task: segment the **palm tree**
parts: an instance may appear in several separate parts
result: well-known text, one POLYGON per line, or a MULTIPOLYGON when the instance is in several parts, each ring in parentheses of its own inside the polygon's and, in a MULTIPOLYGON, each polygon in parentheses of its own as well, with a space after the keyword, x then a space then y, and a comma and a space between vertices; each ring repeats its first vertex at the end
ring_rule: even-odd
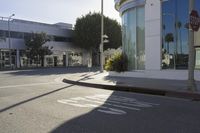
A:
POLYGON ((174 38, 173 33, 167 33, 165 37, 165 42, 167 42, 167 51, 169 54, 169 44, 170 42, 174 42, 174 38))
POLYGON ((162 29, 163 27, 163 32, 162 45, 163 50, 165 47, 164 43, 165 37, 165 31, 166 27, 164 23, 162 29))
POLYGON ((182 43, 181 30, 182 24, 179 20, 179 22, 177 22, 177 27, 179 31, 179 35, 180 39, 179 42, 180 40, 180 52, 182 55, 182 43))

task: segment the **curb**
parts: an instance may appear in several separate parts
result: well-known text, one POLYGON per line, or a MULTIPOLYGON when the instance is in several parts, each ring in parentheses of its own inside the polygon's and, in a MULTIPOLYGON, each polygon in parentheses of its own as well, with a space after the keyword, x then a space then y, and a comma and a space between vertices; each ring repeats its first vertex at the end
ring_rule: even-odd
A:
POLYGON ((75 81, 70 80, 66 79, 63 79, 63 82, 70 84, 78 85, 81 86, 92 87, 104 89, 111 90, 119 91, 130 92, 146 94, 162 96, 166 96, 171 97, 181 98, 188 99, 196 101, 200 101, 200 93, 196 93, 183 91, 179 91, 165 90, 158 89, 152 88, 136 87, 131 86, 117 85, 108 85, 100 84, 90 83, 75 81))

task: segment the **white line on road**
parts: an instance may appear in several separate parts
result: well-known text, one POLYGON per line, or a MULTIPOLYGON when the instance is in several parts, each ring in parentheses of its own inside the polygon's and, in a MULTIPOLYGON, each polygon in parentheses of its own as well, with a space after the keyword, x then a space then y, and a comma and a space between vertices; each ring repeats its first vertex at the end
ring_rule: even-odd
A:
POLYGON ((138 99, 125 97, 114 95, 105 95, 99 94, 101 95, 96 94, 98 95, 79 97, 77 97, 66 99, 57 100, 57 102, 73 106, 77 107, 86 108, 95 108, 100 112, 110 114, 115 114, 120 115, 127 114, 126 109, 130 110, 139 111, 143 108, 150 108, 160 104, 146 102, 137 100, 138 99))
POLYGON ((52 84, 56 82, 46 82, 44 83, 40 83, 26 84, 16 85, 4 86, 0 86, 0 89, 5 88, 11 88, 22 87, 35 86, 48 84, 52 84))

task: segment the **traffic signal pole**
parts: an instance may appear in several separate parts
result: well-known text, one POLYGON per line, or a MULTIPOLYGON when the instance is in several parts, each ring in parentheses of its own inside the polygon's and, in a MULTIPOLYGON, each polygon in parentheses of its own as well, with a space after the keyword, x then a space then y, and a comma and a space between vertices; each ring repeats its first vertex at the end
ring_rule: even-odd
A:
MULTIPOLYGON (((194 76, 195 60, 195 55, 194 40, 194 32, 191 27, 190 25, 189 27, 189 56, 188 71, 188 90, 192 91, 196 91, 196 86, 194 76)), ((194 8, 194 0, 189 0, 189 16, 191 12, 194 8)))

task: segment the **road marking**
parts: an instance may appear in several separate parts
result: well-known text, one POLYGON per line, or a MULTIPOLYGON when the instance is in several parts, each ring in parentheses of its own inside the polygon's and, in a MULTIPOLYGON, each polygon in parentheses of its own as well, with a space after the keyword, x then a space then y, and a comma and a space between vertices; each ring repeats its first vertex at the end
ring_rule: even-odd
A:
POLYGON ((98 111, 103 113, 110 114, 118 115, 122 115, 126 114, 126 112, 122 110, 111 108, 110 108, 103 106, 98 107, 102 109, 98 109, 98 111))
POLYGON ((11 88, 22 87, 35 86, 48 84, 52 84, 56 82, 47 82, 45 83, 40 83, 26 84, 16 85, 4 86, 0 86, 0 90, 2 88, 11 88))
POLYGON ((71 98, 74 100, 78 100, 76 101, 80 100, 88 102, 92 102, 103 105, 104 103, 104 105, 108 105, 116 107, 125 108, 123 109, 137 110, 141 110, 137 108, 130 107, 119 105, 113 104, 108 102, 110 101, 108 100, 104 102, 97 101, 86 99, 87 97, 86 98, 78 97, 76 98, 71 98))
POLYGON ((64 76, 56 78, 53 80, 58 83, 63 83, 64 76))
POLYGON ((96 108, 97 110, 97 111, 108 114, 121 115, 127 114, 126 110, 140 111, 143 108, 150 108, 154 106, 158 106, 160 104, 152 103, 148 102, 140 101, 134 98, 131 98, 114 95, 111 96, 107 95, 95 95, 91 96, 77 97, 66 99, 57 100, 57 102, 68 105, 83 108, 96 108))

